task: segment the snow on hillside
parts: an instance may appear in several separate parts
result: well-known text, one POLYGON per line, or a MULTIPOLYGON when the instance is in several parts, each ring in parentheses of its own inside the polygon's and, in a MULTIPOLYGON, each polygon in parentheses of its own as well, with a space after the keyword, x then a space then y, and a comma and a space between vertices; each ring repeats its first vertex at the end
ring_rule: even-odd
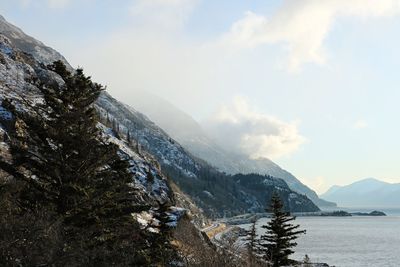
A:
POLYGON ((289 172, 285 170, 267 158, 252 159, 245 155, 227 151, 222 148, 206 134, 202 126, 198 123, 189 115, 166 100, 146 92, 137 92, 133 103, 138 110, 145 113, 152 120, 176 140, 191 154, 205 161, 209 164, 223 172, 233 175, 239 173, 247 174, 258 173, 280 178, 284 180, 291 189, 299 193, 307 195, 315 204, 322 206, 332 206, 335 204, 319 199, 317 194, 289 172))
MULTIPOLYGON (((253 208, 262 209, 266 196, 261 194, 259 198, 255 198, 249 189, 236 184, 232 179, 189 153, 177 142, 169 136, 159 127, 142 114, 113 98, 107 93, 102 93, 95 106, 103 119, 107 117, 119 126, 119 135, 124 138, 129 130, 134 143, 129 145, 116 136, 103 125, 104 135, 111 141, 119 145, 121 156, 129 157, 132 166, 133 182, 143 194, 143 199, 147 198, 152 201, 159 201, 169 197, 171 192, 161 171, 160 166, 174 179, 185 194, 181 194, 177 199, 187 207, 191 208, 195 206, 187 196, 192 199, 205 210, 214 215, 243 212, 253 208), (140 149, 131 149, 138 143, 140 149), (204 193, 206 191, 211 194, 204 193)), ((0 53, 0 99, 11 98, 22 108, 28 110, 26 103, 22 99, 29 99, 33 104, 41 100, 40 93, 36 87, 32 85, 32 81, 38 77, 45 79, 59 79, 58 76, 44 68, 44 64, 52 63, 53 60, 62 60, 68 64, 63 57, 54 50, 26 35, 22 31, 6 22, 0 17, 0 42, 2 49, 0 53)), ((293 206, 302 210, 307 209, 311 211, 317 209, 308 198, 304 198, 304 206, 293 206)), ((285 183, 283 187, 286 195, 290 190, 285 183)), ((265 186, 271 193, 274 186, 265 186)))
MULTIPOLYGON (((0 15, 0 33, 5 36, 10 40, 14 47, 29 54, 33 55, 35 59, 45 64, 49 64, 57 60, 61 60, 71 69, 70 65, 67 62, 63 56, 56 51, 46 46, 41 42, 25 34, 22 30, 15 26, 9 23, 0 15)), ((0 45, 0 50, 4 53, 5 51, 7 55, 7 49, 2 51, 0 45)))
MULTIPOLYGON (((252 195, 249 190, 232 191, 237 185, 227 176, 201 160, 197 159, 188 152, 177 142, 170 137, 159 127, 142 114, 135 109, 120 102, 113 98, 109 94, 105 93, 100 96, 96 105, 103 119, 113 121, 118 124, 120 134, 125 135, 129 132, 135 144, 139 143, 141 154, 144 155, 148 153, 154 156, 171 177, 175 181, 182 187, 181 189, 190 195, 191 198, 210 215, 214 216, 218 216, 252 210, 257 211, 263 210, 264 203, 267 196, 260 194, 258 199, 252 195), (214 181, 212 186, 210 179, 219 179, 214 181), (218 191, 218 195, 214 194, 218 191)), ((306 202, 311 202, 307 198, 303 198, 301 202, 303 206, 296 204, 294 199, 288 200, 294 204, 289 206, 297 209, 313 211, 319 209, 314 205, 306 202)), ((275 187, 285 193, 290 190, 285 182, 279 179, 280 187, 272 182, 268 188, 270 189, 275 187)))
POLYGON ((112 98, 109 94, 106 93, 101 95, 97 103, 99 109, 102 114, 107 114, 111 120, 115 119, 119 123, 121 132, 126 133, 129 129, 136 142, 138 139, 140 146, 143 147, 156 157, 161 164, 169 165, 186 174, 188 177, 195 178, 196 176, 195 172, 197 172, 200 168, 190 155, 175 141, 170 138, 162 129, 157 126, 146 117, 131 107, 125 105, 112 98))
MULTIPOLYGON (((0 34, 0 101, 6 99, 13 100, 17 107, 27 112, 32 112, 29 106, 34 105, 41 100, 41 95, 39 90, 29 82, 31 79, 37 77, 48 77, 54 79, 59 79, 56 74, 42 68, 40 63, 17 48, 13 47, 10 39, 0 34)), ((133 180, 133 184, 142 192, 142 199, 148 203, 149 201, 160 202, 172 202, 169 196, 170 192, 166 178, 162 175, 157 165, 152 164, 153 159, 148 156, 144 157, 136 153, 122 141, 113 136, 105 126, 99 125, 102 129, 104 138, 116 144, 120 147, 120 155, 130 160, 133 180), (150 172, 152 176, 152 182, 147 181, 148 176, 150 172)), ((12 118, 10 112, 0 105, 0 120, 2 141, 4 141, 7 127, 7 122, 12 118)), ((1 146, 5 149, 5 144, 1 146)))

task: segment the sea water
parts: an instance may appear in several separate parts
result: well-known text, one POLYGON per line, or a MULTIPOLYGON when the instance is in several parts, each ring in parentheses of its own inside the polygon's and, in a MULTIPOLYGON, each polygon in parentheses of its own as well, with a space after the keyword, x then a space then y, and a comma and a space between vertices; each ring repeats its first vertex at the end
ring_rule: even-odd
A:
MULTIPOLYGON (((300 224, 301 228, 308 232, 297 240, 298 245, 295 249, 295 253, 292 258, 298 260, 302 260, 307 253, 312 262, 328 263, 330 266, 345 267, 396 267, 400 266, 400 213, 398 210, 386 211, 389 216, 381 217, 360 216, 344 217, 297 217, 295 223, 300 224)), ((260 235, 265 231, 260 226, 268 222, 269 218, 262 218, 257 223, 257 234, 260 235)), ((248 224, 241 226, 249 230, 250 225, 248 224)))

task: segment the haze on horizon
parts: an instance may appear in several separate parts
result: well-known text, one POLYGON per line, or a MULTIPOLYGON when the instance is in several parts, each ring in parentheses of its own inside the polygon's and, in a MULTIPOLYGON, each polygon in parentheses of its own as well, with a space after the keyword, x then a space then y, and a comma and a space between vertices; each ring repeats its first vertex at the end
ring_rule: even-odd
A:
POLYGON ((400 54, 400 0, 356 0, 340 1, 296 0, 264 1, 260 0, 220 1, 198 0, 124 0, 120 1, 80 0, 3 0, 0 4, 1 15, 31 35, 59 51, 75 66, 83 66, 87 74, 92 75, 95 80, 107 85, 110 93, 127 104, 132 103, 137 91, 146 91, 164 98, 202 123, 218 139, 223 139, 222 133, 231 132, 233 137, 222 144, 226 148, 245 153, 252 157, 269 157, 319 193, 323 192, 334 184, 345 185, 362 178, 373 177, 389 182, 400 182, 400 167, 398 163, 400 147, 400 126, 397 122, 400 111, 399 70, 400 54))

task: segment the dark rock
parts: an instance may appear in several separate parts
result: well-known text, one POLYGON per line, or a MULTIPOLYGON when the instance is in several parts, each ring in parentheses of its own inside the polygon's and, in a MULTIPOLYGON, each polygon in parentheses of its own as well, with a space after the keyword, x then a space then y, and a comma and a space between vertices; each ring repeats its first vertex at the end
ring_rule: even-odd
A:
POLYGON ((363 212, 359 212, 351 213, 352 215, 357 216, 387 216, 384 212, 380 211, 377 211, 375 210, 369 213, 363 212))

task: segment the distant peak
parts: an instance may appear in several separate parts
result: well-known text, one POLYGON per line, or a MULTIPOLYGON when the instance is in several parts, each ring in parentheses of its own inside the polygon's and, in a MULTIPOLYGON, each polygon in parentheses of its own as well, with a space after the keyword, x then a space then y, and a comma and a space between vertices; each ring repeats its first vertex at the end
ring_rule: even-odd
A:
POLYGON ((368 178, 362 179, 358 181, 354 182, 355 183, 386 183, 375 178, 370 177, 368 178))
POLYGON ((340 189, 341 188, 343 187, 338 185, 334 185, 330 187, 325 193, 319 195, 322 197, 326 196, 335 192, 335 191, 340 189))
POLYGON ((371 177, 367 177, 369 178, 362 179, 361 181, 380 181, 378 179, 371 177))

